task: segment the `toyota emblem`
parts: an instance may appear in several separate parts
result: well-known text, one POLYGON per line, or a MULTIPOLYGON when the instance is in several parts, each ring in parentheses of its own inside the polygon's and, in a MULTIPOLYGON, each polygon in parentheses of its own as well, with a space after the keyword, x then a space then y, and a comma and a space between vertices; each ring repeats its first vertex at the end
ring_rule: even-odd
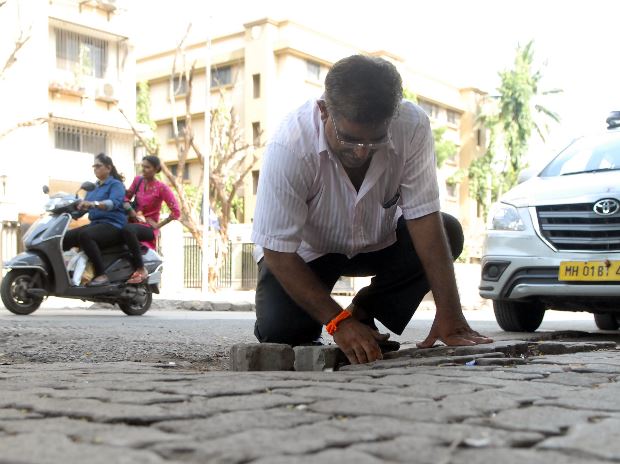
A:
POLYGON ((593 207, 593 211, 597 214, 606 216, 615 214, 620 208, 620 201, 613 199, 602 199, 595 203, 593 207))

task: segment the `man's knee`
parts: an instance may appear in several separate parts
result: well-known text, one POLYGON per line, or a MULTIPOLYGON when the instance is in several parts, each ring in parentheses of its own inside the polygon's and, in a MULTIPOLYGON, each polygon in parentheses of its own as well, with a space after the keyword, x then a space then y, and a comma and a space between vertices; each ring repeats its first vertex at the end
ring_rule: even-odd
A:
POLYGON ((455 260, 459 257, 463 250, 464 244, 464 235, 462 227, 459 221, 453 216, 446 213, 442 213, 442 216, 444 227, 453 258, 455 260))

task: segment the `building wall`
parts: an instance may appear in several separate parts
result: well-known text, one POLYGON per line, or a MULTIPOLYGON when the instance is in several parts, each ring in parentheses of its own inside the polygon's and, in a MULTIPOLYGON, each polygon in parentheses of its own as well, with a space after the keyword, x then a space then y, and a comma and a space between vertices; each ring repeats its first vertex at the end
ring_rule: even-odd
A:
MULTIPOLYGON (((30 38, 18 53, 17 60, 0 82, 0 97, 10 111, 4 111, 0 116, 0 134, 11 131, 0 139, 0 180, 6 178, 0 201, 0 219, 13 220, 40 214, 45 198, 41 192, 41 185, 48 184, 54 189, 70 190, 85 180, 93 180, 92 164, 94 152, 86 152, 89 137, 75 136, 70 140, 81 140, 81 150, 59 149, 57 141, 57 127, 63 127, 88 133, 106 134, 107 140, 104 151, 112 157, 119 170, 131 178, 134 173, 133 137, 130 125, 118 110, 122 108, 131 121, 135 121, 135 59, 132 45, 127 33, 130 29, 121 8, 114 10, 113 3, 120 7, 123 2, 56 0, 35 3, 28 0, 11 0, 4 5, 0 17, 0 27, 3 36, 12 39, 0 41, 0 55, 4 57, 21 30, 30 32, 30 38), (90 76, 84 72, 85 67, 75 68, 70 59, 66 59, 67 67, 60 66, 56 41, 70 36, 72 44, 84 51, 93 42, 101 49, 107 47, 105 74, 90 76)), ((82 64, 88 64, 88 59, 83 57, 82 64)), ((83 51, 80 56, 86 57, 89 52, 83 51)))

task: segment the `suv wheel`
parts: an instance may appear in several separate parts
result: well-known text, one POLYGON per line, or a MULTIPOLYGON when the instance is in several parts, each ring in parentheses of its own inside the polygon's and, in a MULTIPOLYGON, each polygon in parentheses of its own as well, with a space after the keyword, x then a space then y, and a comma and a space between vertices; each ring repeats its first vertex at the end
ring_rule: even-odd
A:
POLYGON ((496 320, 498 324, 504 331, 515 332, 532 332, 536 331, 542 322, 545 312, 545 307, 542 303, 536 302, 516 302, 504 300, 493 300, 493 306, 496 320))
POLYGON ((594 316, 595 323, 598 328, 602 330, 616 330, 620 327, 615 313, 595 313, 594 316))

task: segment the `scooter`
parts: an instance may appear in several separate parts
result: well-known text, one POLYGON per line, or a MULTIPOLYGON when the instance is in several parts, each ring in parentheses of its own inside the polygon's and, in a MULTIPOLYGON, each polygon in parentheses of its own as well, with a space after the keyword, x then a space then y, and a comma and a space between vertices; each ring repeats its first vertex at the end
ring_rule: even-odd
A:
MULTIPOLYGON (((144 314, 151 306, 153 293, 159 293, 163 263, 162 258, 154 251, 147 247, 143 248, 143 261, 149 275, 145 282, 138 284, 126 284, 134 270, 127 247, 122 245, 102 249, 105 272, 110 280, 108 285, 90 287, 82 284, 86 260, 84 253, 73 254, 73 259, 67 260, 67 253, 63 253, 62 244, 71 220, 79 217, 84 213, 78 210, 78 205, 82 201, 77 194, 58 194, 51 197, 45 208, 47 212, 28 229, 23 239, 26 250, 4 264, 4 268, 8 270, 0 286, 0 296, 5 307, 14 314, 25 315, 33 313, 48 296, 79 299, 87 301, 117 304, 126 315, 135 316, 144 314)), ((96 187, 92 182, 86 182, 81 185, 80 190, 91 191, 96 187)), ((49 189, 45 186, 43 192, 49 194, 49 189)))

